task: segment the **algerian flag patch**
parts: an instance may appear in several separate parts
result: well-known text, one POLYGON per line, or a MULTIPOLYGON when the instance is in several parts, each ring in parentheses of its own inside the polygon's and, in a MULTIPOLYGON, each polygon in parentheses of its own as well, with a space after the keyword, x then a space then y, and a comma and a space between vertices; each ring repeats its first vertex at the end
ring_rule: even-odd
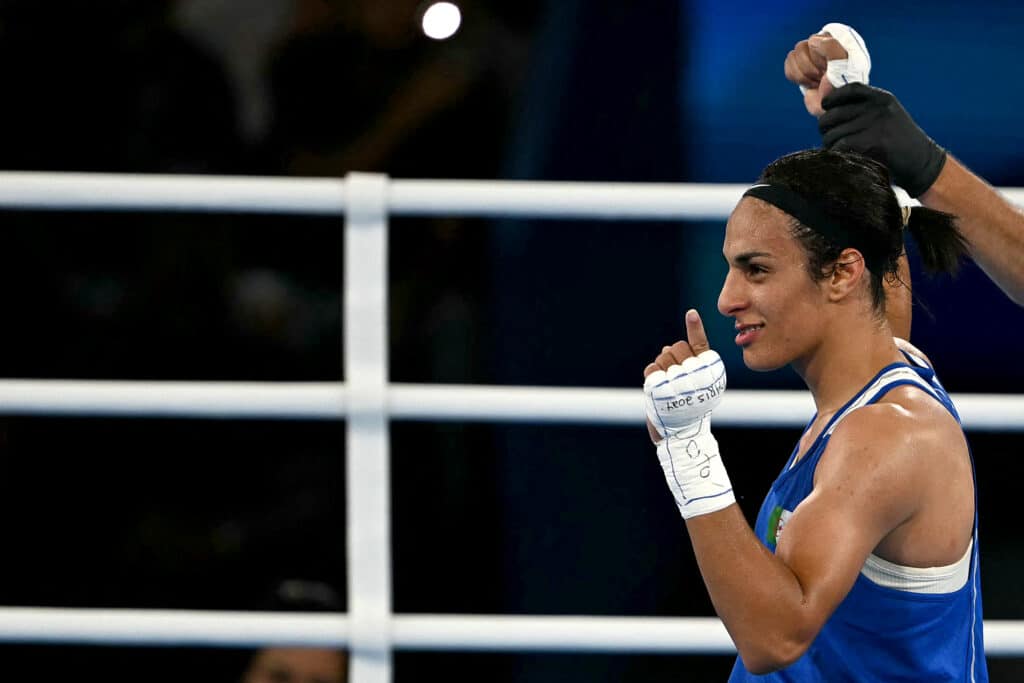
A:
POLYGON ((767 541, 774 548, 777 544, 784 527, 792 515, 792 511, 783 509, 781 506, 776 506, 773 510, 768 520, 767 527, 767 541))

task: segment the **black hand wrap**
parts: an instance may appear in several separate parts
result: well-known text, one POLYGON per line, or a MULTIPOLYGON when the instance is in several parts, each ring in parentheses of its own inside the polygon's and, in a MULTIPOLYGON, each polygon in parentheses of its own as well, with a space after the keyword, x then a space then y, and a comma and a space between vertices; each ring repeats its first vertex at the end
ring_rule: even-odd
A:
POLYGON ((931 187, 945 164, 946 152, 920 129, 892 93, 859 83, 853 83, 836 89, 821 101, 824 112, 818 122, 824 148, 847 149, 864 154, 887 166, 896 184, 902 187, 913 197, 918 197, 931 187))

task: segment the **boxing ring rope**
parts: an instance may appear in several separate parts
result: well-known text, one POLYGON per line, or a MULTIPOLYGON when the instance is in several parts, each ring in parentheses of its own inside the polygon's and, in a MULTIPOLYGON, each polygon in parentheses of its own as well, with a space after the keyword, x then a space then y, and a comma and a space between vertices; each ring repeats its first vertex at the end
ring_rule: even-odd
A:
MULTIPOLYGON (((468 420, 643 425, 637 389, 397 384, 387 380, 387 220, 389 215, 678 220, 725 219, 746 186, 736 185, 392 180, 383 175, 351 174, 345 180, 239 177, 0 172, 0 208, 43 210, 117 210, 345 215, 343 383, 114 382, 110 381, 0 380, 0 412, 6 414, 301 419, 346 419, 349 609, 346 615, 116 609, 0 608, 0 642, 27 642, 156 645, 253 646, 266 643, 349 646, 352 683, 384 683, 391 680, 393 649, 712 653, 734 652, 732 644, 718 619, 690 618, 393 614, 391 590, 388 420, 468 420)), ((731 391, 715 419, 722 426, 802 426, 814 409, 805 392, 731 391)), ((1024 430, 1024 395, 955 395, 967 429, 1024 430)), ((1024 621, 989 621, 984 624, 989 656, 1024 656, 1024 621)), ((1024 205, 1024 187, 1003 190, 1012 201, 1024 205)))
MULTIPOLYGON (((689 617, 505 616, 490 615, 400 614, 392 616, 391 643, 397 649, 425 651, 486 651, 579 652, 637 654, 732 654, 736 651, 722 623, 717 618, 689 617)), ((148 646, 258 647, 270 642, 281 646, 344 647, 349 644, 349 620, 345 615, 220 611, 17 607, 0 609, 0 642, 148 646)), ((1020 656, 1021 626, 1019 621, 990 620, 985 623, 986 653, 990 656, 1020 656)))
MULTIPOLYGON (((349 414, 347 385, 342 382, 259 382, 0 380, 0 415, 57 415, 107 417, 174 417, 208 419, 300 419, 331 420, 345 419, 349 414)), ((387 413, 395 420, 422 421, 504 422, 638 425, 636 389, 461 385, 425 385, 390 383, 386 392, 387 413)), ((814 405, 808 393, 800 391, 732 389, 715 414, 715 425, 726 427, 804 427, 814 405)), ((966 429, 980 431, 1024 431, 1024 399, 1018 396, 993 394, 952 394, 966 429)))

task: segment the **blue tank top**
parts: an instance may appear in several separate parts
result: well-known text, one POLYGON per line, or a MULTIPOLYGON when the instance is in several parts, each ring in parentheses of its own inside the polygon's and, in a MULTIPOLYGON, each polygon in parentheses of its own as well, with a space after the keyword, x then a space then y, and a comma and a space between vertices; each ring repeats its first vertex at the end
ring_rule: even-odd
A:
MULTIPOLYGON (((788 668, 761 676, 750 674, 737 657, 729 683, 759 682, 786 683, 842 682, 873 683, 955 681, 988 682, 982 635, 982 608, 978 567, 977 504, 968 581, 957 591, 934 594, 910 592, 882 586, 861 574, 803 656, 788 668)), ((876 402, 895 386, 916 385, 939 401, 959 421, 959 415, 932 370, 917 358, 907 356, 914 366, 898 363, 887 366, 832 418, 801 460, 792 464, 799 451, 798 443, 783 470, 770 489, 757 517, 754 533, 774 554, 778 537, 792 511, 812 492, 814 471, 836 425, 849 411, 876 402)))

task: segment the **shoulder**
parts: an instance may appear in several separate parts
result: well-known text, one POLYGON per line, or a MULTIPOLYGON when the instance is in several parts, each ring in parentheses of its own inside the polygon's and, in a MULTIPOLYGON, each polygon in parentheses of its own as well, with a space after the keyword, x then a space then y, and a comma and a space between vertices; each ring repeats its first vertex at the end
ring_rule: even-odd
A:
POLYGON ((832 434, 828 449, 831 455, 846 454, 875 465, 883 465, 888 468, 912 467, 916 458, 927 457, 929 464, 934 465, 936 458, 947 452, 954 456, 959 456, 960 446, 966 444, 960 425, 941 403, 925 390, 913 385, 894 387, 876 403, 854 410, 843 419, 832 434))
POLYGON ((931 396, 915 386, 900 386, 887 393, 881 401, 858 409, 847 415, 834 431, 814 475, 815 488, 856 494, 888 517, 900 519, 913 514, 920 503, 924 486, 935 474, 955 465, 965 457, 966 442, 956 420, 931 396))
MULTIPOLYGON (((923 422, 919 417, 921 410, 915 410, 901 402, 890 402, 886 401, 864 406, 848 414, 835 429, 830 438, 825 453, 817 469, 816 478, 837 471, 854 474, 857 470, 875 471, 879 467, 890 469, 906 466, 907 455, 914 443, 922 434, 923 422)), ((913 401, 912 397, 907 397, 909 402, 913 401)))

